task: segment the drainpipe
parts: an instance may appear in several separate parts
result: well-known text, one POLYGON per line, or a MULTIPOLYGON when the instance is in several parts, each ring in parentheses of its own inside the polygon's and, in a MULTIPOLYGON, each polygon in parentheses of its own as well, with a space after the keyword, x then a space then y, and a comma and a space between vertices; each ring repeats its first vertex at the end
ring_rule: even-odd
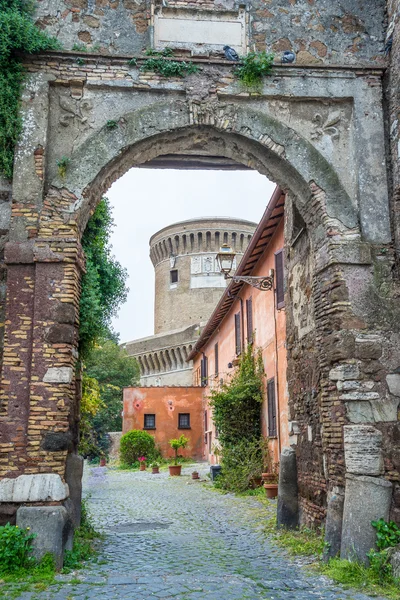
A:
MULTIPOLYGON (((280 426, 281 422, 280 415, 279 389, 279 365, 278 352, 277 329, 277 320, 276 293, 276 289, 274 285, 273 291, 274 303, 274 323, 275 345, 275 368, 276 390, 277 414, 277 426, 278 440, 279 456, 281 453, 281 437, 280 426)), ((274 276, 274 284, 275 284, 276 279, 274 276)))

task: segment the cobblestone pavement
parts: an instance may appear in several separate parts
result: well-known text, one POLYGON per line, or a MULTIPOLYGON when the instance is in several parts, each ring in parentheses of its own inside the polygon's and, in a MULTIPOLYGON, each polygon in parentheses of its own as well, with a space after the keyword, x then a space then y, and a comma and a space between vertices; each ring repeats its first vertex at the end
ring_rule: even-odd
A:
MULTIPOLYGON (((232 495, 219 495, 200 482, 191 481, 189 476, 194 467, 183 468, 183 477, 169 478, 167 473, 153 475, 149 472, 125 472, 96 467, 86 470, 84 482, 84 495, 90 495, 89 507, 97 525, 106 535, 98 560, 73 574, 58 576, 58 584, 49 588, 46 592, 24 593, 18 597, 22 600, 94 600, 128 599, 133 600, 162 599, 189 600, 330 600, 368 600, 364 594, 343 590, 323 577, 307 573, 305 569, 288 559, 262 532, 262 520, 268 509, 252 497, 238 498, 232 495)), ((204 476, 208 470, 207 465, 197 465, 204 476)))

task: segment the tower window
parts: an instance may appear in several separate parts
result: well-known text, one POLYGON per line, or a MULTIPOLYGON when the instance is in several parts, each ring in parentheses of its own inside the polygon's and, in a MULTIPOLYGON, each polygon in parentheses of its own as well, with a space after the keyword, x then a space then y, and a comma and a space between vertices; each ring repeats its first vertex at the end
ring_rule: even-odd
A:
POLYGON ((178 270, 176 269, 170 271, 170 283, 173 284, 178 282, 178 270))

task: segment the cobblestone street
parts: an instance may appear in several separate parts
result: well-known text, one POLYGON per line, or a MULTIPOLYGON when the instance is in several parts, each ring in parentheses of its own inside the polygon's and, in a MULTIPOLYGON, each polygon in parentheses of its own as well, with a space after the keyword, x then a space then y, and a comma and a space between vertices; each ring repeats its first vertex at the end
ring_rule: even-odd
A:
MULTIPOLYGON (((84 495, 89 497, 89 506, 97 526, 106 536, 98 561, 73 574, 57 576, 58 583, 45 592, 25 593, 18 597, 24 600, 121 599, 146 600, 151 598, 185 600, 243 600, 247 599, 290 600, 332 599, 337 600, 366 600, 367 596, 356 592, 344 591, 320 576, 311 576, 301 567, 292 562, 264 536, 261 530, 266 508, 252 497, 240 498, 229 495, 221 495, 207 488, 200 482, 192 482, 189 476, 194 467, 185 467, 181 478, 170 478, 166 472, 159 474, 114 471, 106 468, 92 468, 85 470, 84 495)), ((200 465, 199 469, 203 477, 208 470, 207 465, 200 465)))

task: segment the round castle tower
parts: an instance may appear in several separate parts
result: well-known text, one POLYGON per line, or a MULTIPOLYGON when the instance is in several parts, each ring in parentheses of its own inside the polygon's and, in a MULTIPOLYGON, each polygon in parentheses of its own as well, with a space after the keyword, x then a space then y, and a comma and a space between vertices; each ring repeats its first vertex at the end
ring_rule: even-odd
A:
POLYGON ((165 333, 195 324, 204 324, 209 318, 226 286, 226 281, 218 268, 216 257, 222 243, 230 244, 237 254, 235 268, 239 263, 256 228, 256 224, 246 220, 223 217, 205 217, 180 222, 166 227, 154 234, 150 240, 150 256, 155 269, 155 309, 154 334, 165 333))

